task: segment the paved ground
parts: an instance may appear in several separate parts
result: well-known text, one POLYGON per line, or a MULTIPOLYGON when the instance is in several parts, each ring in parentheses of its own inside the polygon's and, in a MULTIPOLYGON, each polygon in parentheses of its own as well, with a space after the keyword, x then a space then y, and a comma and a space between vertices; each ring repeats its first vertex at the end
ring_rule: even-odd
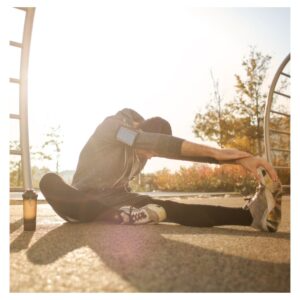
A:
MULTIPOLYGON (((192 228, 169 223, 157 225, 123 226, 97 223, 83 224, 67 224, 57 216, 47 204, 39 204, 38 209, 37 229, 34 233, 23 232, 22 221, 22 205, 11 205, 11 229, 10 286, 11 292, 290 292, 290 200, 285 196, 283 203, 283 221, 278 232, 274 234, 258 232, 250 227, 234 226, 227 226, 211 228, 192 228)), ((240 198, 223 198, 199 199, 195 198, 178 200, 193 203, 207 203, 231 206, 240 206, 244 201, 240 198)))

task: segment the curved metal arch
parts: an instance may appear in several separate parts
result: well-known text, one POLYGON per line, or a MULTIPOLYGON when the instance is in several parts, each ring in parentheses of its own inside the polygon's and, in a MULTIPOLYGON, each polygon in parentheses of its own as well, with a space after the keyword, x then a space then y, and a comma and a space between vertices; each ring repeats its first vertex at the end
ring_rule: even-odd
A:
MULTIPOLYGON (((270 131, 271 131, 283 134, 289 134, 289 132, 284 132, 274 130, 269 128, 270 120, 270 114, 273 101, 273 98, 274 94, 278 94, 284 97, 289 98, 290 98, 290 96, 276 91, 275 89, 277 84, 280 77, 280 76, 284 76, 290 78, 290 75, 284 72, 283 71, 289 62, 290 60, 290 54, 288 54, 279 67, 276 72, 272 82, 268 96, 267 102, 265 107, 264 122, 264 133, 265 151, 267 160, 271 163, 272 163, 271 154, 270 131)), ((289 117, 289 115, 281 112, 275 112, 277 113, 284 116, 289 117)), ((285 150, 288 151, 289 153, 289 150, 285 150)), ((285 167, 288 168, 290 167, 285 167)))
POLYGON ((31 40, 33 23, 35 11, 35 7, 15 7, 15 8, 23 11, 26 13, 24 23, 22 42, 21 43, 13 41, 10 41, 10 46, 21 48, 21 54, 20 67, 19 78, 10 78, 10 82, 19 85, 19 115, 11 114, 9 118, 15 119, 19 119, 20 125, 20 139, 21 151, 17 151, 18 153, 13 152, 17 152, 12 149, 11 154, 16 154, 21 155, 22 168, 23 174, 23 182, 25 190, 32 189, 32 179, 30 158, 29 141, 28 118, 28 75, 29 59, 31 40))

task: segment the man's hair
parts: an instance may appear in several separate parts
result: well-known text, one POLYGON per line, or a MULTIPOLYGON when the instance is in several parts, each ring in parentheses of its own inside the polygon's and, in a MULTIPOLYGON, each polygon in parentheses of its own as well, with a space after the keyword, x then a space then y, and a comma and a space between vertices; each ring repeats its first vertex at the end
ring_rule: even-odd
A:
POLYGON ((172 131, 170 123, 164 119, 160 117, 155 117, 148 119, 141 123, 138 128, 142 130, 143 131, 148 132, 159 133, 163 134, 172 135, 172 131))

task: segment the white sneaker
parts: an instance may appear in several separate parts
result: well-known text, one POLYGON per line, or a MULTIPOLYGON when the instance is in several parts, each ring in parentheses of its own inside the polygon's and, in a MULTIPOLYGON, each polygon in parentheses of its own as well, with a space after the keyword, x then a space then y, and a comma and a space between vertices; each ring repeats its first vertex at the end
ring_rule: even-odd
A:
POLYGON ((249 201, 246 205, 244 209, 249 209, 251 214, 253 218, 252 226, 257 229, 264 231, 272 232, 276 232, 280 223, 281 219, 281 206, 282 188, 280 182, 273 182, 266 171, 262 168, 258 169, 258 170, 261 181, 260 185, 258 186, 255 194, 249 201))
POLYGON ((120 221, 121 219, 120 224, 145 224, 149 223, 156 224, 166 219, 167 215, 165 209, 161 206, 154 204, 149 204, 145 206, 140 208, 136 208, 132 206, 125 206, 120 208, 119 211, 120 221))

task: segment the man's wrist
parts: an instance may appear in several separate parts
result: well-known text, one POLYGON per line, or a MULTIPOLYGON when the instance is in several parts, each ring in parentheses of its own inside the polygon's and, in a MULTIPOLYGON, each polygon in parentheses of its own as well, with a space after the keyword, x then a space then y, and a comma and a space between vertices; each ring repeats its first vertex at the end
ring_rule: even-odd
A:
POLYGON ((249 153, 235 149, 215 149, 214 159, 215 158, 221 164, 239 164, 239 160, 247 158, 254 156, 253 155, 249 153))

